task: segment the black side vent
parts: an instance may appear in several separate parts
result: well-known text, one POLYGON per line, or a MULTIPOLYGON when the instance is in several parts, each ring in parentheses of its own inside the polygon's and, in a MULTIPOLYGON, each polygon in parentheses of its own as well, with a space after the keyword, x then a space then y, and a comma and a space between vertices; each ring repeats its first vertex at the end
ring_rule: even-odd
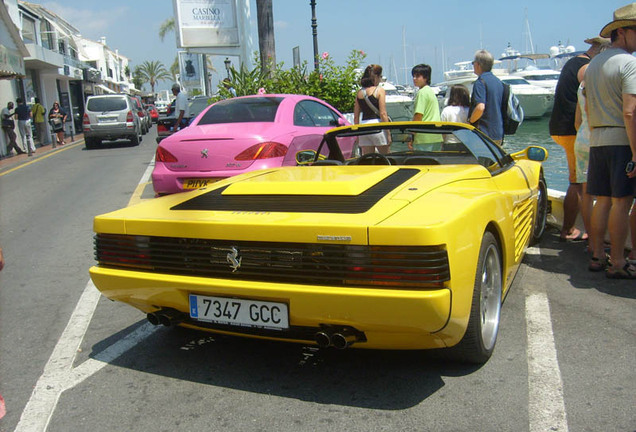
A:
POLYGON ((326 195, 244 195, 226 196, 222 195, 225 188, 216 189, 175 206, 170 210, 229 211, 278 212, 329 213, 345 213, 356 214, 366 212, 390 192, 421 171, 414 169, 400 169, 383 180, 357 196, 326 195))

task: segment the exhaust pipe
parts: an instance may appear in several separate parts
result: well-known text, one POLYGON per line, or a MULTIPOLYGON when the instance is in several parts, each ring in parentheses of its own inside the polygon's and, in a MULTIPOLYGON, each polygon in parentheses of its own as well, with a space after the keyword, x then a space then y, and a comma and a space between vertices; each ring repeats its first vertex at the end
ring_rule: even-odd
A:
POLYGON ((317 344, 320 348, 326 348, 330 346, 331 344, 331 338, 329 334, 323 331, 319 332, 317 332, 314 337, 317 344))
POLYGON ((159 316, 155 313, 148 313, 147 315, 147 319, 152 325, 156 326, 160 325, 160 323, 159 316))
POLYGON ((163 309, 156 312, 147 314, 147 318, 150 323, 155 326, 162 325, 168 327, 175 325, 183 321, 184 317, 184 314, 176 310, 172 309, 163 309))
POLYGON ((333 334, 331 338, 331 342, 335 348, 343 350, 347 348, 356 342, 356 337, 352 332, 345 330, 339 333, 333 334))

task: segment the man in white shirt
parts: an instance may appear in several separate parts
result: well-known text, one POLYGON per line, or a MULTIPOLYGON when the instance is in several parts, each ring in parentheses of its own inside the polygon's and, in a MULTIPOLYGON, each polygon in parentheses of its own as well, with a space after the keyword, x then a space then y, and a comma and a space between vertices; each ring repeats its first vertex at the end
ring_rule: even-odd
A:
POLYGON ((177 118, 175 125, 175 130, 179 130, 184 128, 188 126, 189 116, 190 118, 189 112, 188 101, 186 95, 180 91, 180 85, 176 83, 172 86, 173 95, 176 97, 175 106, 175 114, 177 118))

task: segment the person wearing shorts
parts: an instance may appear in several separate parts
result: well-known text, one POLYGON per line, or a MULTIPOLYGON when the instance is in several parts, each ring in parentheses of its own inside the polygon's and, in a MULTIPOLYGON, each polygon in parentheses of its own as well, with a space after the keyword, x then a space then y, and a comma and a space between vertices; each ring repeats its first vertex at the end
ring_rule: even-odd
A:
MULTIPOLYGON (((592 255, 587 268, 592 271, 605 271, 608 278, 636 279, 636 266, 629 263, 624 254, 630 220, 630 214, 636 194, 636 149, 636 58, 632 54, 636 49, 636 2, 617 9, 614 13, 614 20, 601 29, 600 36, 612 38, 610 48, 599 54, 590 62, 585 74, 588 121, 592 129, 590 139, 590 154, 587 189, 589 194, 597 196, 592 213, 590 243, 592 255), (610 236, 610 254, 608 262, 604 250, 604 236, 607 229, 610 236)), ((632 211, 632 222, 636 215, 632 211)))
POLYGON ((563 223, 560 235, 560 241, 570 241, 585 240, 587 235, 574 226, 579 212, 583 194, 581 183, 577 181, 576 160, 574 148, 577 132, 575 126, 575 116, 577 101, 577 91, 585 71, 591 59, 600 52, 603 45, 609 42, 597 37, 584 40, 590 45, 587 51, 570 59, 562 68, 555 92, 554 105, 549 124, 549 132, 554 142, 563 148, 567 159, 569 185, 563 203, 563 223))
MULTIPOLYGON (((382 77, 382 66, 373 64, 366 67, 360 82, 362 88, 357 92, 354 107, 354 124, 362 124, 384 122, 389 122, 388 115, 386 110, 385 91, 379 84, 382 77)), ((358 147, 360 148, 362 155, 377 152, 381 154, 388 154, 390 147, 390 136, 383 132, 379 132, 371 135, 365 135, 358 138, 358 147)))

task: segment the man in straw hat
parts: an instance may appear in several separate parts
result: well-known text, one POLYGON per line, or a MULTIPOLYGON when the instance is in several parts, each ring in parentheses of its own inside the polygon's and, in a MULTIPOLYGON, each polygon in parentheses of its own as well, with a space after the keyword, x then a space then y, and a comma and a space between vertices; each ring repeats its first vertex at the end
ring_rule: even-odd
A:
POLYGON ((549 132, 553 140, 564 149, 567 160, 569 175, 569 185, 564 200, 564 208, 563 223, 560 235, 560 241, 579 241, 584 240, 588 237, 575 226, 576 219, 580 209, 583 196, 582 185, 577 180, 574 146, 577 133, 575 126, 575 114, 577 102, 577 90, 590 60, 600 52, 603 46, 609 44, 609 39, 595 37, 584 40, 590 45, 587 51, 569 59, 562 68, 555 92, 554 105, 549 124, 549 132))
MULTIPOLYGON (((630 218, 629 214, 636 194, 636 123, 636 59, 632 54, 636 49, 636 2, 617 9, 614 13, 614 19, 601 30, 600 35, 612 39, 610 48, 597 55, 590 63, 585 74, 588 120, 591 128, 587 191, 591 195, 596 196, 596 203, 592 212, 590 240, 592 255, 588 268, 593 271, 605 270, 609 278, 636 279, 636 267, 627 261, 624 252, 630 218), (605 257, 603 238, 607 227, 609 231, 611 245, 609 263, 605 257)), ((636 236, 636 211, 632 210, 632 237, 636 236)))

